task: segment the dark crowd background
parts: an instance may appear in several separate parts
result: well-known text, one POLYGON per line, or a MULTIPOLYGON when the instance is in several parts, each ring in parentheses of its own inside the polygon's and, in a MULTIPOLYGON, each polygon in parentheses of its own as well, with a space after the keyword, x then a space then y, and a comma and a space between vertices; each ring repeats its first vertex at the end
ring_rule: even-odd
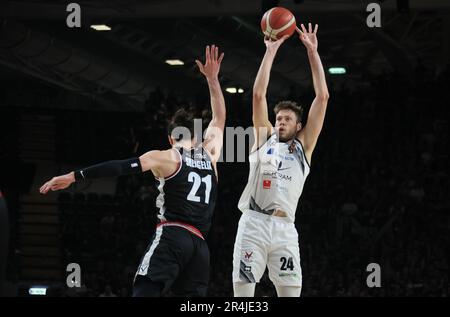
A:
MULTIPOLYGON (((449 187, 448 172, 449 126, 448 117, 450 73, 448 69, 437 74, 420 68, 413 81, 409 82, 393 71, 374 78, 371 85, 354 89, 344 86, 337 88, 330 86, 330 100, 323 130, 313 156, 311 172, 298 205, 296 224, 299 232, 303 283, 302 296, 449 296, 449 187), (367 267, 372 262, 381 266, 381 288, 369 288, 366 283, 367 267)), ((85 192, 92 184, 79 184, 57 194, 62 227, 60 233, 64 263, 77 262, 83 269, 82 288, 76 292, 71 290, 61 291, 60 296, 130 296, 135 272, 155 229, 157 209, 155 203, 157 192, 152 174, 118 177, 115 195, 85 192)), ((56 119, 56 162, 61 166, 84 166, 107 160, 137 156, 149 150, 168 148, 166 120, 177 108, 191 106, 199 117, 209 108, 208 96, 185 96, 157 89, 149 97, 145 113, 9 108, 2 108, 1 127, 2 168, 10 161, 19 161, 17 140, 19 129, 16 119, 23 113, 53 114, 56 119)), ((248 163, 219 163, 219 193, 212 228, 207 238, 211 254, 211 264, 209 296, 232 296, 232 251, 240 213, 237 203, 248 176, 248 163)), ((8 278, 11 283, 20 283, 20 264, 17 237, 21 234, 17 229, 18 189, 10 186, 3 189, 10 206, 11 235, 8 278)), ((251 101, 246 94, 227 95, 227 127, 251 126, 251 101)), ((302 91, 291 90, 288 95, 269 100, 270 108, 280 99, 293 99, 308 108, 314 95, 311 87, 302 91)), ((256 291, 256 296, 276 296, 274 288, 265 274, 256 291)), ((57 94, 55 88, 39 88, 42 96, 57 94)), ((22 175, 28 171, 25 164, 17 174, 22 175)), ((13 182, 8 177, 4 177, 2 183, 13 182)))

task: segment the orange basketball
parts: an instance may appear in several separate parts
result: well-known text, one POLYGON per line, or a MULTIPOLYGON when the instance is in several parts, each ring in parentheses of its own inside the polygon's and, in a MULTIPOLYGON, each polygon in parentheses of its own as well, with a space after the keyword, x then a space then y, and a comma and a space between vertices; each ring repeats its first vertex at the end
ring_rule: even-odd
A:
POLYGON ((274 40, 279 39, 285 35, 291 36, 294 32, 296 28, 296 24, 295 17, 288 9, 281 7, 274 7, 264 13, 261 22, 261 28, 264 35, 274 40))

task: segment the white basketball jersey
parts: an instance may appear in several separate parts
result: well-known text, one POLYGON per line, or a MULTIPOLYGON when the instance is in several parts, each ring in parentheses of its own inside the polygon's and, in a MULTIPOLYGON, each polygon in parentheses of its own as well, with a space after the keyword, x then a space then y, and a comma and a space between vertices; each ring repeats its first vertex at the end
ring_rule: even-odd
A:
POLYGON ((274 132, 269 138, 260 148, 249 155, 250 167, 248 182, 239 200, 238 206, 241 211, 253 210, 268 214, 272 214, 275 210, 280 209, 286 213, 289 221, 294 222, 297 205, 302 192, 305 181, 310 171, 310 167, 305 156, 304 150, 300 141, 295 139, 292 148, 289 143, 279 142, 276 134, 274 132))

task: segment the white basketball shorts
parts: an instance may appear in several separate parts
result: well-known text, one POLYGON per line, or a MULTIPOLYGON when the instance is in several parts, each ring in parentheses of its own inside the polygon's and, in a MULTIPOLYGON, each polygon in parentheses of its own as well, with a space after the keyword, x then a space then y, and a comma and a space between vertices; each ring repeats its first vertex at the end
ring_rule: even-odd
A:
POLYGON ((295 223, 287 222, 287 218, 272 216, 251 210, 247 210, 242 215, 240 219, 234 247, 233 260, 233 282, 258 283, 264 273, 267 265, 270 280, 276 285, 281 286, 302 286, 302 273, 300 263, 300 256, 298 234, 294 224, 295 223))

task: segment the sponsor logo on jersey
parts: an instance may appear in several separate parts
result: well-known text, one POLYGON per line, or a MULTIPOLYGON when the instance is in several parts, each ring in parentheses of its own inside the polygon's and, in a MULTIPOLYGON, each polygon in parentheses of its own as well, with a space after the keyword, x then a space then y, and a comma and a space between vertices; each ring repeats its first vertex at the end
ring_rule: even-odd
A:
POLYGON ((148 265, 144 265, 142 266, 141 266, 139 270, 141 274, 142 273, 145 273, 146 269, 147 271, 148 265))
POLYGON ((185 160, 187 166, 199 169, 208 170, 212 170, 212 166, 210 161, 197 161, 192 159, 188 157, 186 157, 185 160))
POLYGON ((253 260, 253 251, 243 251, 242 253, 242 257, 245 262, 247 263, 251 263, 253 260))
POLYGON ((273 154, 274 150, 273 148, 268 148, 267 153, 267 155, 269 155, 273 154))
POLYGON ((196 153, 194 156, 195 159, 204 159, 206 160, 208 158, 207 155, 208 154, 196 153))
POLYGON ((281 173, 277 171, 263 171, 263 176, 270 176, 272 178, 283 180, 291 181, 292 180, 292 176, 286 175, 281 173))
POLYGON ((270 160, 267 161, 272 165, 272 166, 277 168, 277 170, 285 170, 290 168, 291 167, 287 167, 281 168, 283 163, 283 161, 294 161, 294 158, 281 155, 278 155, 278 158, 275 158, 273 155, 270 160))
POLYGON ((288 156, 284 155, 280 154, 275 155, 280 159, 283 160, 294 161, 294 157, 290 156, 288 156))
POLYGON ((297 275, 297 273, 279 273, 280 278, 281 277, 285 277, 289 276, 296 277, 297 275))
POLYGON ((270 189, 271 185, 271 181, 269 180, 263 180, 263 188, 266 189, 270 189))
POLYGON ((278 165, 278 166, 277 170, 280 171, 289 169, 292 167, 288 167, 282 168, 282 161, 280 161, 278 165))

